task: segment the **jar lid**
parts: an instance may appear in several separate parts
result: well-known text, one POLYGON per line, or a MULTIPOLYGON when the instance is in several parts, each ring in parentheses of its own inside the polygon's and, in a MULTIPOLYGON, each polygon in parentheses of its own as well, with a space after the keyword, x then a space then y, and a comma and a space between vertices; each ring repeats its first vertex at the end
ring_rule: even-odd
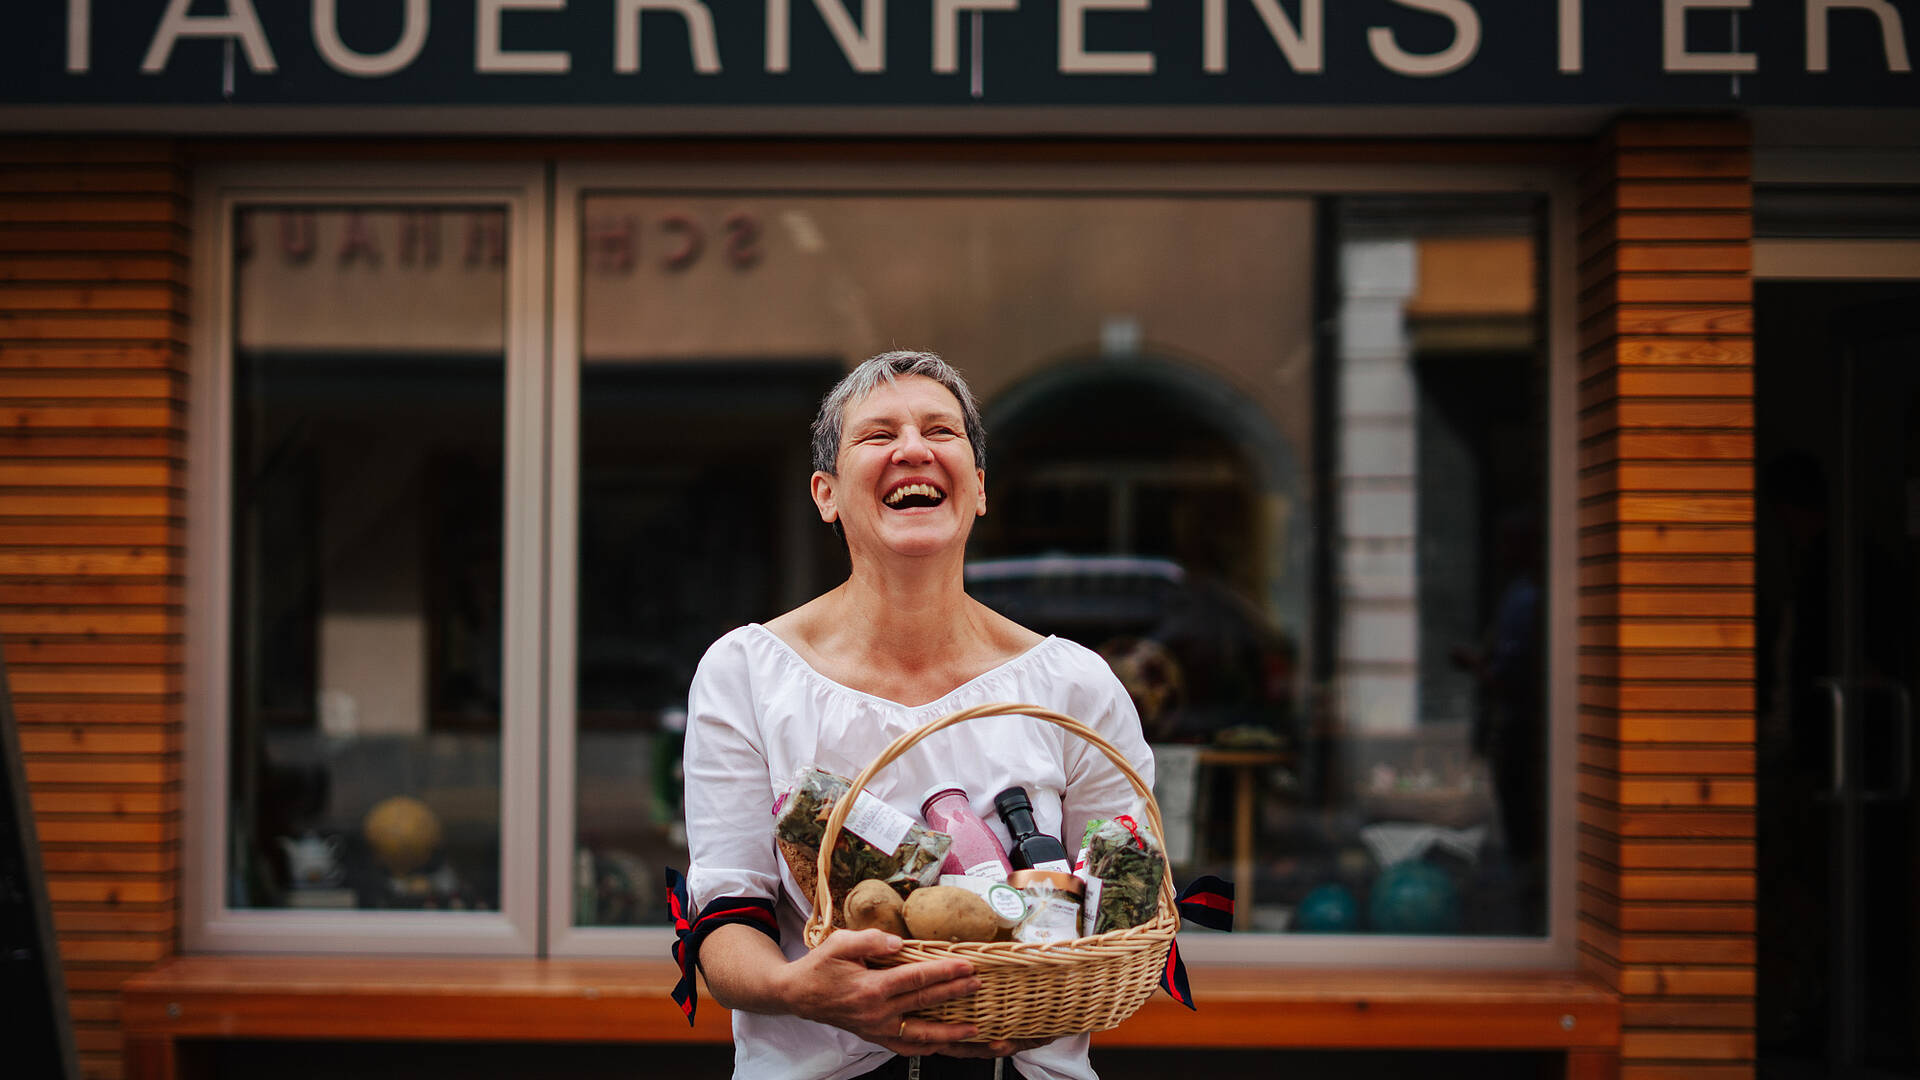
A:
POLYGON ((1001 928, 1012 928, 1026 915, 1026 905, 1024 897, 1014 888, 1004 883, 996 882, 987 887, 982 895, 994 913, 1001 928))
POLYGON ((1015 888, 1023 888, 1031 884, 1042 884, 1076 897, 1083 895, 1086 884, 1074 874, 1056 871, 1028 869, 1015 871, 1008 875, 1007 884, 1015 888))

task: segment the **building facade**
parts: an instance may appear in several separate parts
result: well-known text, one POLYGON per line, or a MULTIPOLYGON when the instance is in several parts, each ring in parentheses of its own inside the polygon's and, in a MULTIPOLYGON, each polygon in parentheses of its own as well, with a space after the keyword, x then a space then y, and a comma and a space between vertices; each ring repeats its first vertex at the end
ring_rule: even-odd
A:
MULTIPOLYGON (((1445 974, 1456 997, 1522 972, 1576 974, 1618 1003, 1617 1071, 1641 1079, 1920 1066, 1912 743, 1920 410, 1920 149, 1909 50, 1920 14, 1895 3, 1466 3, 1105 2, 450 4, 96 8, 77 0, 12 12, 0 162, 0 383, 9 402, 0 526, 0 629, 83 1073, 123 1076, 122 984, 184 955, 461 956, 547 962, 664 955, 671 933, 657 867, 685 864, 676 775, 688 677, 707 641, 830 588, 843 564, 805 499, 806 427, 821 391, 858 359, 896 345, 940 350, 970 376, 986 410, 993 509, 974 536, 969 590, 1019 620, 1101 650, 1142 711, 1175 875, 1217 873, 1240 883, 1236 936, 1183 935, 1204 1017, 1209 984, 1283 987, 1306 971, 1445 974)), ((1258 1012, 1199 1043, 1258 1047, 1258 1012)))

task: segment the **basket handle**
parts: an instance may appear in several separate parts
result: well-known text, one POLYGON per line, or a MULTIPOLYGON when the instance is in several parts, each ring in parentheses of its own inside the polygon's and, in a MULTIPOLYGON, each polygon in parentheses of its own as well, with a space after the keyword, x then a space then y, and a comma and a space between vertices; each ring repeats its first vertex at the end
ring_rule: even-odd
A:
MULTIPOLYGON (((817 869, 813 910, 804 930, 809 947, 817 946, 825 937, 833 914, 829 880, 832 850, 855 801, 879 770, 934 733, 963 722, 989 716, 1023 715, 1061 727, 1099 749, 1122 773, 1143 799, 1155 837, 1160 838, 1163 865, 1165 858, 1165 833, 1158 806, 1150 789, 1120 751, 1089 726, 1068 715, 1029 704, 991 703, 956 711, 897 737, 854 778, 849 796, 838 801, 824 824, 817 869)), ((1177 910, 1170 865, 1162 874, 1160 897, 1162 910, 1177 910)))

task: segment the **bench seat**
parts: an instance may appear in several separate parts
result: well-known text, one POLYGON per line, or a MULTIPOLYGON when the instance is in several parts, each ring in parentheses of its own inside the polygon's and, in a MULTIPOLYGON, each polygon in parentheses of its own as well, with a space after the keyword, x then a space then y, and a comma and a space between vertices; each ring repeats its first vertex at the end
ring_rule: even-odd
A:
MULTIPOLYGON (((728 1012, 704 996, 698 1024, 690 1028, 667 995, 678 973, 665 961, 508 959, 229 954, 176 957, 127 981, 122 990, 127 1080, 172 1080, 187 1075, 178 1041, 266 1039, 672 1043, 724 1043, 731 1040, 728 1012)), ((1193 965, 1192 982, 1201 1009, 1190 1013, 1158 992, 1125 1026, 1094 1036, 1099 1046, 1340 1049, 1500 1049, 1565 1051, 1570 1079, 1607 1080, 1616 1075, 1621 1013, 1617 996, 1588 978, 1567 972, 1427 971, 1193 965)))

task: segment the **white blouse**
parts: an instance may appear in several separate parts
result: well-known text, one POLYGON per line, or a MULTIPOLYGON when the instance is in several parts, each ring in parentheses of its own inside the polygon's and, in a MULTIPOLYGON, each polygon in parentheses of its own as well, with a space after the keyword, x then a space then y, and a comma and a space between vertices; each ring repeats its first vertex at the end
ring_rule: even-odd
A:
MULTIPOLYGON (((722 895, 773 899, 784 953, 791 961, 807 952, 803 926, 811 911, 812 882, 797 883, 772 842, 771 803, 801 769, 812 765, 852 779, 899 735, 958 709, 991 702, 1033 703, 1080 719, 1118 748, 1146 783, 1152 783, 1153 762, 1131 700, 1104 660, 1083 646, 1054 636, 926 705, 911 707, 851 689, 823 676, 768 629, 753 623, 722 636, 704 655, 691 685, 684 763, 691 899, 701 908, 722 895)), ((935 782, 962 787, 1005 846, 1009 838, 992 805, 993 794, 1016 784, 1028 789, 1038 827, 1075 849, 1089 819, 1126 813, 1138 798, 1129 781, 1100 751, 1064 730, 1024 716, 970 720, 933 735, 878 772, 867 790, 918 820, 921 798, 935 782)), ((891 1052, 843 1030, 794 1017, 734 1013, 735 1077, 831 1080, 857 1076, 883 1065, 891 1052)), ((1094 1080, 1084 1034, 1015 1055, 1014 1066, 1028 1080, 1094 1080)))

